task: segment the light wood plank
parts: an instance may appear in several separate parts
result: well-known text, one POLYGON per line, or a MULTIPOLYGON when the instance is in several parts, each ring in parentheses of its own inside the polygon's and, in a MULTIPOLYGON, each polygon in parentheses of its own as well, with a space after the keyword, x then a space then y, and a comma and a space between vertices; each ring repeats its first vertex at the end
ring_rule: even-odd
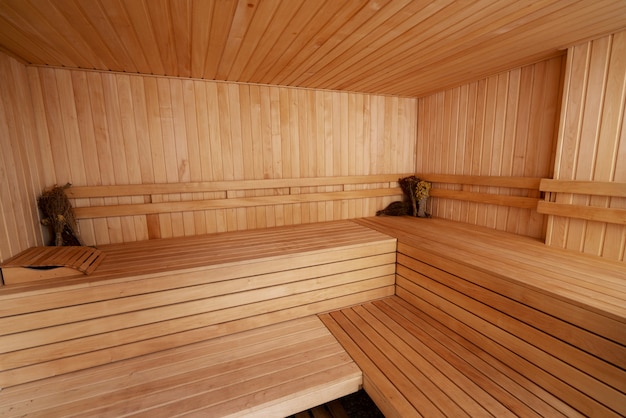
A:
POLYGON ((581 205, 562 204, 553 202, 539 201, 537 208, 539 213, 569 218, 574 218, 587 220, 597 222, 611 223, 621 225, 626 225, 626 209, 600 207, 581 205))
POLYGON ((547 179, 542 179, 539 187, 541 191, 548 192, 553 192, 570 193, 596 195, 605 196, 626 197, 626 184, 614 182, 588 181, 571 181, 547 179))

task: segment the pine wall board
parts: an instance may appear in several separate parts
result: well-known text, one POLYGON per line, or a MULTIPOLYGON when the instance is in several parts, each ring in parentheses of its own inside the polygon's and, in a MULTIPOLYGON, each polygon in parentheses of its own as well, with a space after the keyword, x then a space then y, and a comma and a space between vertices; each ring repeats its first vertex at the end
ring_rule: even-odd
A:
MULTIPOLYGON (((416 159, 416 173, 505 176, 551 177, 552 173, 561 95, 561 81, 565 58, 558 57, 495 75, 491 77, 418 99, 418 125, 416 159)), ((543 238, 545 218, 534 210, 503 207, 431 197, 429 210, 433 216, 489 227, 538 238, 543 238)), ((483 190, 476 186, 465 186, 467 190, 509 194, 519 194, 524 192, 512 190, 483 190)), ((441 187, 462 187, 450 185, 437 185, 441 187)))
POLYGON ((37 215, 36 199, 45 182, 38 146, 34 115, 30 100, 29 83, 25 65, 4 54, 0 54, 0 117, 0 262, 31 246, 42 245, 44 239, 37 215))
MULTIPOLYGON (((570 48, 567 63, 557 153, 555 161, 555 178, 559 180, 578 180, 626 183, 626 30, 570 48)), ((585 220, 550 216, 546 240, 549 245, 602 256, 612 259, 624 261, 626 248, 626 226, 585 220)), ((618 208, 626 208, 626 198, 558 194, 556 203, 571 203, 579 205, 618 208)))
MULTIPOLYGON (((83 185, 102 185, 315 177, 411 172, 415 165, 416 99, 398 97, 161 77, 39 67, 29 67, 28 72, 39 133, 49 145, 52 177, 48 183, 83 185)), ((163 237, 170 237, 370 216, 389 202, 391 198, 369 198, 357 200, 299 204, 88 220, 80 222, 81 235, 88 244, 115 243, 163 237)), ((118 203, 128 203, 142 198, 119 198, 118 203)), ((191 199, 216 198, 221 196, 197 195, 191 199)), ((305 191, 311 192, 333 191, 332 187, 305 191)))

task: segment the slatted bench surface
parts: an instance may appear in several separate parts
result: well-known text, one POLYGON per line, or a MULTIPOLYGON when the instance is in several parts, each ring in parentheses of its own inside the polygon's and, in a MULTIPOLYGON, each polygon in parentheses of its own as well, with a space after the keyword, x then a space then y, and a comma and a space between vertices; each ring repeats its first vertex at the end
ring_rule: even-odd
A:
POLYGON ((106 255, 98 269, 89 276, 0 287, 0 389, 197 342, 307 316, 388 296, 394 293, 396 248, 396 239, 349 221, 343 221, 195 237, 103 246, 106 255))
MULTIPOLYGON (((397 238, 400 246, 426 249, 433 253, 459 261, 469 267, 500 275, 502 279, 567 302, 620 323, 626 323, 626 269, 622 263, 548 247, 538 240, 504 232, 462 223, 435 218, 429 219, 380 217, 358 220, 360 224, 382 231, 397 238)), ((626 334, 617 336, 618 340, 626 345, 626 334)))
POLYGON ((120 278, 124 279, 203 269, 218 265, 245 265, 260 259, 265 259, 269 261, 281 259, 289 261, 289 255, 309 253, 313 256, 317 253, 331 252, 337 248, 356 248, 377 241, 390 241, 389 237, 349 221, 339 221, 314 224, 309 224, 195 236, 104 245, 98 247, 106 256, 95 271, 88 278, 81 274, 71 277, 39 284, 28 283, 15 285, 1 290, 0 297, 9 294, 18 294, 40 290, 44 292, 55 287, 94 282, 99 280, 120 278))
POLYGON ((94 368, 47 379, 44 383, 33 382, 0 391, 0 416, 8 416, 75 417, 168 416, 199 416, 203 417, 246 416, 283 417, 357 391, 362 383, 361 371, 316 316, 303 318, 222 337, 94 368))
POLYGON ((471 342, 455 329, 454 320, 440 322, 401 298, 394 296, 385 299, 321 315, 322 320, 355 360, 363 372, 364 388, 387 417, 479 417, 486 416, 505 417, 512 416, 535 417, 573 417, 582 415, 530 380, 526 378, 471 342))
POLYGON ((626 271, 622 263, 548 247, 538 241, 502 232, 440 219, 382 218, 359 219, 362 224, 381 229, 398 238, 396 295, 478 347, 481 353, 504 364, 526 380, 530 380, 584 416, 626 416, 626 271))

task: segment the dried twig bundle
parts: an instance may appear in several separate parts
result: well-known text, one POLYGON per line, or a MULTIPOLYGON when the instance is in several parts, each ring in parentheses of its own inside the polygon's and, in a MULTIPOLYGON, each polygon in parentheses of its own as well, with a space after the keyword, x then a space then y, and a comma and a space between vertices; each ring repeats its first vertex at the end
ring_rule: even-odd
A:
POLYGON ((55 186, 48 190, 44 191, 37 201, 39 208, 43 215, 42 220, 42 224, 50 227, 52 232, 53 239, 52 244, 56 246, 62 246, 83 245, 78 235, 76 221, 73 209, 69 200, 63 191, 72 185, 68 183, 64 186, 55 186))
POLYGON ((431 186, 431 183, 421 180, 415 176, 408 176, 410 177, 400 178, 398 182, 404 194, 404 199, 400 202, 393 202, 385 208, 376 212, 377 216, 387 215, 388 216, 404 216, 406 215, 420 217, 429 217, 430 215, 425 212, 431 186))

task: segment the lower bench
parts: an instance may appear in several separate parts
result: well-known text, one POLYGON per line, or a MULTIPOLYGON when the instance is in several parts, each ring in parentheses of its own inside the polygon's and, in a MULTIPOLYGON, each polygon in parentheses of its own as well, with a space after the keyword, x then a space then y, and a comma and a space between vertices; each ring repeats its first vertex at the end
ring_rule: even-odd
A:
POLYGON ((363 371, 364 387, 387 416, 583 416, 614 417, 626 415, 626 289, 624 264, 547 247, 538 241, 506 233, 439 219, 381 217, 361 219, 356 221, 398 238, 396 296, 322 315, 322 319, 363 371))
POLYGON ((7 416, 77 417, 168 416, 235 417, 250 416, 283 417, 357 391, 362 383, 361 371, 315 315, 217 338, 89 369, 63 375, 6 389, 0 392, 0 415, 7 416))
MULTIPOLYGON (((90 416, 116 416, 126 412, 176 409, 181 406, 174 401, 181 396, 191 410, 218 403, 234 413, 262 408, 264 416, 279 416, 284 412, 293 413, 358 389, 360 375, 345 353, 338 350, 314 315, 394 294, 396 239, 349 221, 303 225, 115 245, 99 247, 106 256, 93 274, 0 286, 0 417, 39 411, 39 397, 59 407, 59 416, 65 416, 66 399, 75 412, 88 411, 90 416), (292 335, 285 331, 291 326, 282 323, 303 318, 311 327, 292 335), (248 354, 242 340, 253 339, 256 332, 266 333, 253 343, 262 351, 248 354), (237 377, 230 376, 225 370, 240 367, 237 377), (276 325, 276 346, 271 328, 267 332, 263 327, 276 325), (263 386, 261 392, 237 392, 263 386), (231 380, 249 383, 234 386, 226 384, 231 380), (176 361, 191 356, 183 365, 176 361)), ((44 407, 42 416, 52 416, 44 407)), ((210 416, 222 415, 217 408, 210 416)))

